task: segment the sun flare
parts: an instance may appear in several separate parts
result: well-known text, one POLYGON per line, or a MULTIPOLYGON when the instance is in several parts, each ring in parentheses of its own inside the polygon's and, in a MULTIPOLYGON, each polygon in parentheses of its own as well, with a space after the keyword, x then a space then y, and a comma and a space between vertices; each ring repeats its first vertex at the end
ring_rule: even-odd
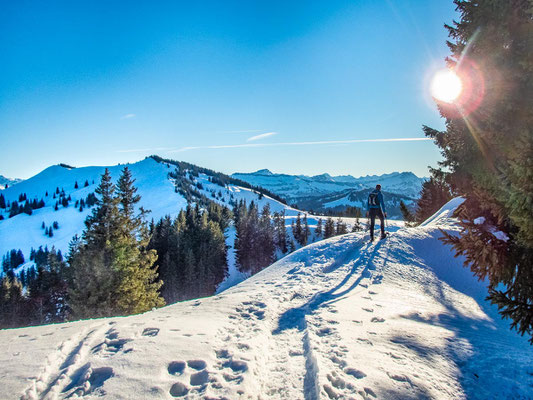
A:
POLYGON ((431 88, 430 88, 432 96, 438 100, 445 102, 450 103, 454 101, 458 98, 462 91, 463 87, 461 80, 453 71, 446 69, 437 72, 434 76, 431 83, 431 88))

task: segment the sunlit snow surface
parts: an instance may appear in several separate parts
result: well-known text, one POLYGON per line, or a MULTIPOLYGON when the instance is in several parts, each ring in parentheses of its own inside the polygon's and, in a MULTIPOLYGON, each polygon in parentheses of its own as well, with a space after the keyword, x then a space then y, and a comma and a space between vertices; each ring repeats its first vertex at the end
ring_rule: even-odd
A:
POLYGON ((484 299, 486 290, 438 239, 441 228, 454 232, 450 206, 440 211, 423 227, 398 230, 385 240, 372 243, 362 233, 348 234, 312 244, 279 261, 255 276, 216 296, 177 304, 136 316, 90 320, 31 328, 0 331, 0 374, 2 398, 80 398, 147 399, 197 398, 232 399, 417 399, 421 398, 442 399, 526 399, 532 397, 533 373, 533 353, 526 339, 509 330, 508 325, 484 299))

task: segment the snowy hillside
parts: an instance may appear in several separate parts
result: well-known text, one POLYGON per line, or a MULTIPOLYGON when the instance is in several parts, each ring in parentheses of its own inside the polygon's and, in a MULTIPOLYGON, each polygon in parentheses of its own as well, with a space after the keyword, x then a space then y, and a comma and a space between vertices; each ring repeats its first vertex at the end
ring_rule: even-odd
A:
MULTIPOLYGON (((299 208, 307 210, 318 210, 318 212, 331 209, 340 211, 345 210, 347 206, 360 208, 364 213, 366 209, 368 196, 372 189, 365 189, 361 190, 348 190, 341 192, 326 195, 312 196, 297 199, 296 201, 299 208)), ((384 198, 384 205, 389 218, 398 219, 403 219, 400 208, 400 202, 403 201, 409 207, 414 208, 416 205, 416 200, 412 198, 400 195, 386 191, 382 191, 384 198)))
MULTIPOLYGON (((31 178, 1 191, 6 203, 17 201, 23 193, 29 202, 35 199, 44 201, 44 207, 32 210, 32 214, 21 213, 9 218, 9 207, 0 211, 4 219, 0 221, 0 255, 4 255, 13 249, 22 251, 25 260, 29 261, 31 248, 36 250, 41 246, 61 250, 62 254, 67 254, 69 242, 75 234, 80 235, 85 227, 84 222, 92 210, 88 206, 81 211, 75 204, 94 192, 106 167, 90 167, 74 168, 62 165, 54 165, 31 178), (60 199, 58 192, 63 192, 71 199, 67 208, 59 204, 57 211, 54 206, 60 199), (52 236, 46 234, 48 229, 55 226, 52 236)), ((232 184, 217 184, 215 177, 204 173, 197 174, 185 169, 179 174, 174 174, 179 168, 175 165, 151 157, 128 166, 136 180, 135 184, 141 197, 140 206, 151 211, 147 218, 157 221, 166 215, 174 217, 187 206, 187 200, 178 188, 184 185, 210 200, 231 208, 234 203, 245 200, 248 204, 253 201, 261 208, 268 203, 272 213, 285 210, 287 230, 300 211, 283 204, 279 201, 248 188, 232 184)), ((233 246, 235 237, 234 227, 230 227, 227 231, 229 277, 220 285, 221 290, 241 281, 247 277, 236 270, 233 246)), ((107 166, 115 182, 118 178, 124 165, 107 166)), ((308 215, 308 222, 312 234, 319 218, 308 215)), ((31 266, 34 262, 27 262, 15 270, 15 274, 31 266)), ((351 230, 354 220, 346 217, 344 221, 351 230)))
POLYGON ((297 202, 307 197, 321 195, 329 195, 335 193, 344 192, 348 189, 358 190, 372 188, 378 183, 382 185, 384 190, 390 192, 409 198, 418 198, 423 182, 427 179, 418 177, 410 172, 405 172, 401 173, 397 172, 377 176, 375 175, 356 178, 350 175, 338 176, 333 177, 328 174, 324 174, 310 177, 301 175, 274 174, 268 170, 264 169, 251 173, 235 173, 232 176, 254 185, 263 187, 273 192, 283 196, 292 202, 297 202))
MULTIPOLYGON (((7 210, 3 210, 4 220, 0 221, 0 255, 12 249, 21 249, 27 258, 31 248, 36 249, 40 246, 56 247, 64 252, 68 249, 68 244, 74 235, 82 233, 85 219, 90 212, 90 208, 86 208, 81 212, 73 206, 76 201, 86 198, 88 194, 94 192, 106 167, 66 168, 55 164, 33 177, 1 192, 9 203, 18 200, 20 194, 25 193, 28 199, 44 199, 45 207, 33 211, 32 215, 21 213, 9 219, 7 210), (57 199, 52 199, 57 187, 73 199, 68 207, 60 206, 56 212, 54 206, 57 199), (54 220, 58 222, 59 229, 55 230, 52 237, 45 236, 42 226, 43 221, 46 227, 52 226, 54 220), (76 181, 79 188, 75 189, 76 181), (83 186, 87 180, 88 186, 83 186)), ((168 175, 175 167, 148 158, 142 161, 128 165, 136 181, 135 184, 141 197, 141 206, 151 211, 148 217, 157 220, 166 215, 174 217, 188 204, 180 193, 175 193, 175 184, 168 175)), ((287 215, 297 215, 296 211, 265 195, 260 200, 258 194, 249 189, 231 185, 223 187, 210 182, 208 176, 202 174, 194 179, 194 183, 201 183, 202 189, 195 189, 216 202, 230 206, 231 199, 238 201, 242 198, 248 202, 253 200, 261 206, 269 202, 272 212, 287 209, 287 215), (217 197, 213 197, 212 191, 217 192, 217 197)), ((114 180, 117 180, 124 165, 108 166, 114 180)))
POLYGON ((1 175, 0 176, 0 190, 4 189, 7 186, 11 186, 22 181, 21 179, 13 179, 7 178, 1 175))
POLYGON ((0 378, 2 382, 2 398, 75 398, 151 399, 170 398, 205 399, 489 399, 527 399, 533 396, 533 354, 527 340, 510 331, 508 325, 484 299, 486 290, 437 238, 441 235, 439 228, 456 231, 450 215, 459 200, 455 200, 438 212, 424 227, 397 230, 387 240, 371 243, 360 233, 348 234, 312 244, 288 256, 246 281, 216 296, 176 304, 137 316, 89 320, 70 323, 0 331, 0 378))

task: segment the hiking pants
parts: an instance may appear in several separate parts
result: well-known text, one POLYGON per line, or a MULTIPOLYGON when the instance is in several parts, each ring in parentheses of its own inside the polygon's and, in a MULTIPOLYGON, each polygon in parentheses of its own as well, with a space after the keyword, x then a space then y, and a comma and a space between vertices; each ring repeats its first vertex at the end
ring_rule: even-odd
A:
POLYGON ((382 236, 385 234, 384 217, 382 210, 379 208, 370 208, 369 210, 370 222, 370 235, 373 239, 374 235, 374 231, 376 215, 380 220, 381 228, 381 232, 382 236))

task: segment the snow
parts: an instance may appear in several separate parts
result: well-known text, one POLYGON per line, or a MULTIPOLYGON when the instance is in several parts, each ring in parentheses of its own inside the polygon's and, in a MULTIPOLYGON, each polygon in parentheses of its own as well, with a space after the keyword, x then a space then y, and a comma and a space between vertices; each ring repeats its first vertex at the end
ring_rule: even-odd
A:
POLYGON ((179 303, 137 316, 97 319, 37 327, 0 331, 0 374, 3 398, 97 398, 104 395, 114 399, 206 398, 247 399, 404 399, 427 398, 450 399, 527 399, 533 396, 533 354, 527 340, 509 329, 509 322, 501 319, 495 308, 485 301, 486 284, 477 280, 439 239, 441 228, 453 233, 458 230, 451 214, 461 200, 456 199, 444 207, 422 226, 397 230, 385 240, 370 243, 363 232, 349 234, 314 243, 295 252, 238 285, 211 297, 179 303))
POLYGON ((481 225, 485 223, 486 219, 483 217, 479 217, 475 219, 473 220, 475 221, 473 221, 475 225, 481 225))
POLYGON ((314 176, 279 174, 274 174, 267 170, 260 170, 253 173, 236 173, 231 176, 247 182, 253 185, 263 187, 292 201, 302 197, 322 195, 344 192, 348 189, 360 190, 363 189, 374 188, 378 183, 382 185, 385 191, 397 194, 411 198, 418 198, 423 184, 427 179, 418 177, 414 174, 410 172, 395 172, 378 176, 369 176, 356 178, 350 175, 332 177, 332 176, 326 173, 314 176))
MULTIPOLYGON (((23 213, 10 218, 4 210, 5 219, 0 222, 0 255, 4 255, 12 249, 21 249, 27 262, 29 259, 31 247, 37 250, 39 246, 60 249, 63 254, 67 254, 69 242, 75 234, 80 235, 85 227, 84 221, 91 212, 90 207, 81 212, 73 206, 77 200, 84 199, 95 190, 106 167, 66 168, 55 164, 33 177, 3 191, 7 201, 18 200, 20 194, 26 193, 28 200, 44 198, 46 204, 43 208, 34 210, 31 217, 23 213), (59 207, 58 211, 53 210, 56 200, 52 198, 56 188, 64 189, 67 196, 72 196, 72 201, 68 208, 59 207), (54 230, 53 238, 46 236, 41 226, 44 221, 46 227, 52 226, 55 220, 59 223, 59 229, 54 230), (74 189, 76 181, 80 188, 74 189), (87 180, 90 186, 83 187, 87 180)), ((140 206, 151 211, 147 218, 157 221, 166 215, 174 217, 188 205, 185 199, 181 194, 175 192, 174 180, 167 175, 174 170, 176 166, 156 162, 152 157, 136 163, 123 165, 108 166, 114 182, 118 179, 123 168, 127 165, 136 180, 135 184, 141 197, 140 206)), ((222 205, 231 207, 231 197, 236 201, 245 200, 249 205, 253 200, 260 209, 268 203, 272 213, 285 210, 287 230, 290 234, 291 223, 301 211, 288 206, 268 196, 262 196, 250 189, 232 185, 222 187, 209 181, 209 176, 201 173, 198 178, 193 178, 193 183, 201 185, 202 189, 196 189, 208 198, 222 205), (213 192, 217 194, 216 198, 211 197, 213 192)), ((235 235, 234 228, 230 227, 226 233, 226 243, 229 247, 228 261, 229 273, 218 289, 225 289, 246 279, 248 276, 239 272, 236 267, 233 247, 235 235)), ((307 214, 312 233, 319 218, 307 214)), ((354 218, 343 218, 349 229, 353 226, 354 218)), ((23 268, 30 268, 34 263, 28 262, 16 270, 18 274, 23 268)))
POLYGON ((503 241, 507 242, 509 239, 508 235, 505 233, 501 231, 493 231, 495 232, 491 232, 496 238, 502 241, 503 241))

